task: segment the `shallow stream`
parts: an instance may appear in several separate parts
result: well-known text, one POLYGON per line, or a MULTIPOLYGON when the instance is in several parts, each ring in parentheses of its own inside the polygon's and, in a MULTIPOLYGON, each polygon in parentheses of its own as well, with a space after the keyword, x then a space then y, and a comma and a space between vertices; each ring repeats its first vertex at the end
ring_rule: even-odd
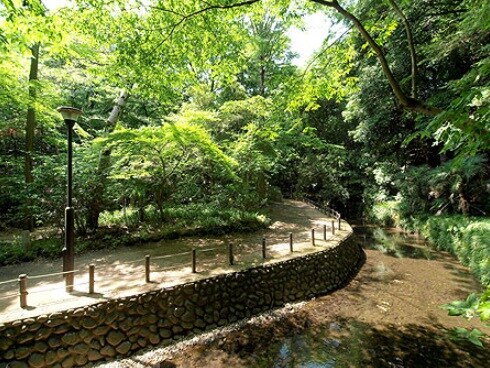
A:
POLYGON ((450 254, 433 250, 420 238, 391 229, 383 229, 372 226, 355 226, 355 240, 364 247, 367 257, 366 262, 360 272, 345 288, 312 300, 295 304, 252 318, 237 325, 215 330, 175 345, 125 360, 109 367, 166 367, 208 367, 301 368, 388 367, 393 368, 442 367, 488 367, 490 356, 488 342, 484 340, 485 348, 479 348, 467 342, 453 340, 451 332, 455 327, 478 328, 490 335, 490 330, 476 320, 468 321, 458 317, 450 317, 440 306, 451 301, 464 298, 481 287, 471 274, 450 254))
MULTIPOLYGON (((440 332, 412 325, 403 329, 393 324, 381 329, 352 318, 340 318, 332 322, 318 325, 314 324, 300 333, 294 334, 270 345, 269 349, 258 360, 258 366, 279 368, 288 367, 306 368, 375 367, 479 367, 484 365, 483 351, 464 342, 459 345, 451 343, 448 331, 441 326, 440 332), (464 349, 472 352, 474 362, 465 361, 468 357, 464 349)), ((385 255, 400 259, 412 259, 435 260, 442 257, 416 234, 408 234, 395 229, 386 229, 373 226, 355 226, 354 230, 356 239, 365 249, 378 251, 385 255)), ((392 268, 381 261, 375 265, 371 276, 378 281, 389 283, 400 281, 392 268)), ((381 301, 376 306, 381 313, 386 312, 391 308, 390 303, 381 301)))

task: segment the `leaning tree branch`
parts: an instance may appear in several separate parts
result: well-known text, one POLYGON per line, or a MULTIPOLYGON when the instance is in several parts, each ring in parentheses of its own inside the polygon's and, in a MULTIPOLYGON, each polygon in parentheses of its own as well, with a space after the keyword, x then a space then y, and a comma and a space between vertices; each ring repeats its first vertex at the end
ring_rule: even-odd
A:
POLYGON ((335 9, 340 14, 346 19, 348 19, 360 33, 363 38, 369 45, 376 55, 382 68, 383 72, 389 83, 395 96, 402 106, 403 108, 430 116, 434 116, 443 111, 441 109, 429 106, 421 101, 406 95, 401 88, 392 71, 381 48, 365 28, 358 18, 341 6, 337 0, 333 0, 329 1, 325 0, 309 0, 315 3, 335 9))
POLYGON ((414 42, 412 30, 407 18, 401 9, 394 0, 388 0, 389 3, 394 10, 401 19, 403 23, 405 30, 410 54, 411 62, 411 97, 415 99, 417 98, 417 80, 418 74, 417 61, 417 57, 414 42))

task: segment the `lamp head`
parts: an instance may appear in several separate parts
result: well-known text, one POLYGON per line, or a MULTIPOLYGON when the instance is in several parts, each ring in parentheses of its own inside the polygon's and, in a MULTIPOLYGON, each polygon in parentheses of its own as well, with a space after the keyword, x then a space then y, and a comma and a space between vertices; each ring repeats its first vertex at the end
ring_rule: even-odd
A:
POLYGON ((62 107, 57 108, 57 110, 62 116, 64 120, 69 120, 75 122, 77 121, 78 117, 82 115, 83 111, 79 109, 72 107, 60 106, 62 107))

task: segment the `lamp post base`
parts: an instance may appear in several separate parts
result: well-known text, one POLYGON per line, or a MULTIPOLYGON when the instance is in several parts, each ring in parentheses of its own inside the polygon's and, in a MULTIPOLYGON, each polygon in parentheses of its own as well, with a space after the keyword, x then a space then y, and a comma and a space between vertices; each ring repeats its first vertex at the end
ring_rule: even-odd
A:
POLYGON ((74 211, 73 207, 65 207, 65 242, 63 250, 63 268, 65 283, 65 290, 68 292, 72 292, 74 283, 74 211))

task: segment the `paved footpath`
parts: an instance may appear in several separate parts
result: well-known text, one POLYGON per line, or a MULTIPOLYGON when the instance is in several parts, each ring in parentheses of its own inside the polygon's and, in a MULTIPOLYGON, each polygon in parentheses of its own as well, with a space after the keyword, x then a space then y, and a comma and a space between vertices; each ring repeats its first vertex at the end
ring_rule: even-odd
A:
POLYGON ((36 277, 40 275, 59 273, 62 269, 62 260, 43 260, 4 267, 0 268, 0 323, 54 312, 96 303, 106 300, 170 286, 269 263, 276 262, 314 252, 334 246, 353 231, 344 220, 340 231, 336 230, 335 235, 331 234, 330 225, 333 220, 311 206, 299 201, 286 200, 271 206, 272 225, 267 229, 251 233, 230 234, 225 236, 185 237, 181 239, 144 244, 144 245, 92 252, 74 257, 76 273, 74 291, 70 293, 65 292, 63 278, 59 275, 36 277), (27 308, 19 308, 19 286, 17 279, 20 274, 28 274, 27 308), (88 294, 88 264, 95 264, 95 294, 88 294), (145 283, 145 257, 148 253, 151 257, 151 266, 150 283, 145 283), (191 273, 191 249, 197 249, 197 273, 191 273), (235 263, 232 267, 228 263, 228 246, 231 242, 234 246, 235 263), (267 257, 264 263, 262 256, 262 238, 266 238, 267 250, 267 257), (289 252, 289 233, 293 233, 294 245, 294 253, 289 252), (311 241, 311 228, 315 229, 315 246, 311 241), (324 225, 328 227, 324 241, 324 225))

